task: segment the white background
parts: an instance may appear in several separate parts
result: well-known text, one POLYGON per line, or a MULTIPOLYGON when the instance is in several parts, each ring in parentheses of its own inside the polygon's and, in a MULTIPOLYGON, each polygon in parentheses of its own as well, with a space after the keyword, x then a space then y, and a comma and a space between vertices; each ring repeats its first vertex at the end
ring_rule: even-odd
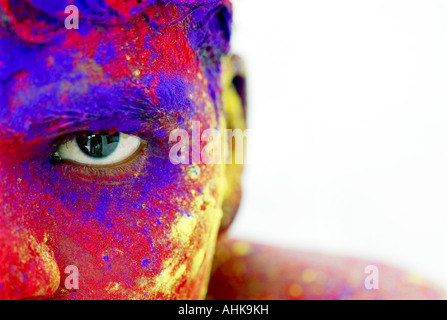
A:
POLYGON ((307 0, 233 0, 235 13, 233 50, 245 58, 249 75, 249 124, 253 134, 249 150, 250 161, 244 179, 244 202, 230 233, 237 237, 299 249, 344 254, 374 259, 417 272, 447 288, 447 1, 423 0, 307 0))

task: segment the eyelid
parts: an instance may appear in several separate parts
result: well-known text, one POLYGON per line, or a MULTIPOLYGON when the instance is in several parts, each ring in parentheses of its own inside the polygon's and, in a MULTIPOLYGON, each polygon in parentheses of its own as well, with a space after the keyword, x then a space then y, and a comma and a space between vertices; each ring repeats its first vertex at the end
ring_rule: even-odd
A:
POLYGON ((104 158, 98 158, 90 157, 81 150, 77 142, 76 138, 67 140, 58 145, 56 152, 59 160, 73 163, 82 166, 96 168, 110 168, 119 166, 127 163, 135 159, 147 145, 146 141, 138 137, 120 133, 120 139, 116 150, 113 151, 111 155, 104 158))

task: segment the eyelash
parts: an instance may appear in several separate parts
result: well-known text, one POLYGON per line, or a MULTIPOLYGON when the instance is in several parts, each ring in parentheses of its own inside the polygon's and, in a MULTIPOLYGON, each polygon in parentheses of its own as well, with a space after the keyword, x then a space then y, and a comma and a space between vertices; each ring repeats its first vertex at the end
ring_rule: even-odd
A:
MULTIPOLYGON (((70 180, 77 179, 84 181, 91 181, 105 183, 110 179, 110 183, 116 183, 116 181, 124 181, 130 176, 135 176, 136 173, 142 171, 147 164, 147 160, 151 158, 163 158, 168 159, 169 151, 169 143, 168 139, 160 138, 152 134, 150 130, 144 132, 140 132, 137 136, 141 138, 144 142, 138 151, 129 160, 115 166, 103 167, 97 167, 77 164, 69 161, 58 159, 55 156, 58 146, 74 139, 80 135, 85 133, 85 131, 71 133, 57 138, 52 144, 48 162, 53 169, 64 171, 64 175, 70 180)), ((105 129, 100 132, 108 132, 105 129)))
POLYGON ((71 181, 76 180, 84 182, 93 182, 96 184, 110 184, 125 183, 131 177, 135 177, 135 173, 143 170, 147 158, 143 152, 143 156, 136 157, 131 161, 119 166, 106 168, 104 167, 100 168, 80 165, 66 161, 61 162, 59 166, 53 166, 54 169, 63 171, 63 174, 66 179, 71 181))

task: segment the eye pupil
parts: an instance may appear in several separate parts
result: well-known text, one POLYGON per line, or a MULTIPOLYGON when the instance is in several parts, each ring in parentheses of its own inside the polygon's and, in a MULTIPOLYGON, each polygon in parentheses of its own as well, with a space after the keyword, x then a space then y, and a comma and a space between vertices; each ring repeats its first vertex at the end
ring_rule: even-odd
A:
POLYGON ((104 133, 97 134, 89 133, 85 136, 79 136, 75 139, 78 145, 82 152, 89 156, 93 158, 103 158, 107 157, 113 153, 116 149, 119 143, 120 139, 120 134, 121 133, 117 132, 112 135, 104 133))

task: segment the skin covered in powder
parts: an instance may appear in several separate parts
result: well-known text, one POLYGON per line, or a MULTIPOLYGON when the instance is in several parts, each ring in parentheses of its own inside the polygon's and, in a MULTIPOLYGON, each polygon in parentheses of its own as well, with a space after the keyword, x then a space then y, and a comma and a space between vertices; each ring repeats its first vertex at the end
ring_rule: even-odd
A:
POLYGON ((293 251, 228 239, 224 232, 232 222, 241 198, 240 180, 242 165, 173 165, 168 158, 170 148, 169 133, 178 128, 191 132, 192 121, 200 121, 202 128, 245 128, 245 91, 240 62, 228 58, 231 18, 230 2, 217 0, 127 1, 102 0, 75 1, 80 11, 80 30, 64 29, 64 8, 73 1, 24 0, 18 1, 0 0, 0 299, 200 299, 205 297, 212 260, 215 255, 208 299, 258 299, 435 298, 444 297, 443 292, 402 271, 380 265, 382 290, 367 293, 363 286, 365 261, 293 251), (85 132, 120 132, 140 137, 146 142, 133 157, 117 166, 91 167, 58 160, 52 156, 59 145, 85 132), (65 285, 67 266, 76 266, 79 271, 79 290, 68 290, 65 285))
POLYGON ((222 217, 224 167, 217 165, 173 165, 169 159, 169 133, 178 127, 190 131, 192 121, 200 121, 204 128, 220 128, 223 115, 220 99, 220 59, 228 50, 231 5, 224 1, 170 1, 170 5, 157 1, 137 5, 137 1, 98 1, 97 5, 80 6, 80 30, 65 30, 61 17, 66 4, 59 1, 24 1, 14 4, 1 0, 2 26, 0 33, 0 180, 1 236, 9 240, 0 246, 0 299, 38 298, 69 299, 201 299, 205 295, 217 235, 222 217), (84 131, 113 133, 118 131, 141 137, 148 143, 131 161, 116 167, 98 168, 83 166, 68 162, 50 162, 56 146, 84 131), (65 290, 65 268, 71 265, 78 267, 80 288, 76 290, 65 290), (40 257, 30 244, 36 242, 42 248, 40 257), (39 278, 35 273, 35 269, 41 270, 39 278))
POLYGON ((372 260, 365 260, 356 258, 287 249, 247 241, 231 239, 223 235, 219 241, 216 253, 207 299, 250 300, 382 300, 397 300, 446 299, 447 295, 442 288, 416 274, 406 271, 372 260), (372 280, 370 266, 377 270, 377 287, 370 287, 372 280))

